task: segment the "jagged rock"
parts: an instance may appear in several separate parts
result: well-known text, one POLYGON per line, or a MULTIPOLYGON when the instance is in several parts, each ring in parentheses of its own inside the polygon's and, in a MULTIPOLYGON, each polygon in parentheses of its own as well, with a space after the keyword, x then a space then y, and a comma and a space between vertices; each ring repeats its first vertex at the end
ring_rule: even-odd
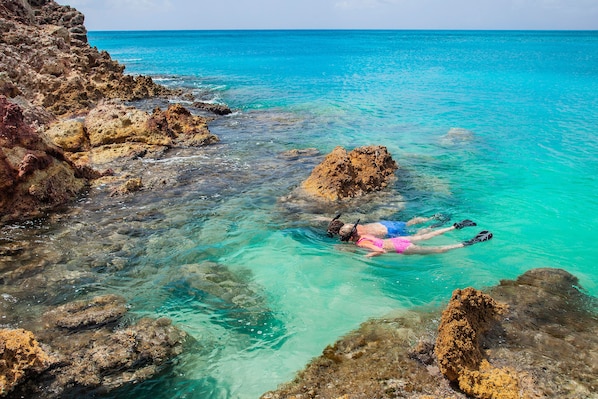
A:
POLYGON ((202 102, 194 102, 191 106, 195 108, 201 109, 218 115, 227 115, 232 113, 231 109, 227 106, 222 104, 218 104, 202 102))
POLYGON ((46 130, 42 133, 42 137, 46 138, 51 143, 61 148, 66 152, 82 152, 90 149, 91 144, 83 121, 71 119, 69 120, 59 121, 53 124, 46 130))
POLYGON ((489 399, 498 398, 498 393, 502 399, 520 399, 520 390, 519 377, 514 369, 493 367, 486 359, 482 347, 482 338, 491 328, 493 323, 498 323, 498 317, 506 312, 507 307, 497 302, 490 296, 472 288, 461 289, 455 290, 447 307, 443 312, 435 348, 435 352, 440 370, 449 380, 458 382, 460 387, 464 392, 477 398, 489 399))
POLYGON ((262 395, 262 399, 305 398, 337 399, 344 396, 353 397, 406 398, 410 399, 437 398, 465 399, 470 397, 499 399, 506 398, 534 399, 538 398, 565 399, 593 398, 598 390, 596 376, 598 372, 597 300, 583 293, 576 278, 563 269, 532 269, 515 280, 506 280, 484 293, 471 289, 457 290, 438 329, 439 312, 420 312, 368 321, 358 329, 327 348, 290 382, 262 395), (442 366, 435 358, 432 342, 436 341, 433 330, 440 330, 443 337, 436 351, 443 353, 442 366), (456 378, 459 388, 440 372, 441 366, 451 378, 456 378))
POLYGON ((54 209, 75 199, 87 186, 87 180, 81 175, 81 171, 68 162, 61 151, 57 148, 48 145, 24 122, 21 110, 17 105, 9 103, 6 98, 0 96, 0 221, 4 222, 26 217, 38 216, 46 211, 54 209))
POLYGON ((46 137, 58 145, 62 143, 75 149, 90 147, 88 155, 80 154, 76 157, 77 163, 82 164, 89 163, 93 165, 99 165, 107 163, 119 158, 131 158, 143 156, 151 152, 161 152, 160 148, 171 148, 175 146, 200 146, 218 142, 219 138, 211 133, 207 126, 207 120, 199 116, 195 116, 179 104, 170 105, 166 111, 156 109, 150 114, 137 108, 124 105, 120 100, 108 100, 101 102, 89 112, 82 123, 73 120, 66 127, 64 123, 57 127, 58 133, 52 128, 45 133, 46 137))
POLYGON ((142 76, 136 77, 124 74, 125 67, 112 60, 108 53, 89 47, 83 14, 68 6, 62 6, 53 1, 33 1, 9 0, 0 5, 0 32, 2 36, 0 43, 0 93, 11 98, 18 96, 24 98, 35 106, 43 106, 56 115, 63 115, 87 110, 103 98, 120 98, 126 100, 135 100, 157 95, 166 96, 175 92, 154 83, 151 78, 142 76))
POLYGON ((142 179, 140 178, 131 178, 126 181, 122 184, 113 190, 110 194, 110 196, 123 195, 141 190, 143 186, 142 179))
POLYGON ((368 193, 384 189, 394 177, 394 173, 398 166, 384 146, 367 146, 357 148, 347 153, 345 149, 339 146, 326 156, 322 163, 315 167, 310 176, 301 185, 302 189, 310 195, 330 201, 342 200, 361 196, 368 193))
POLYGON ((0 396, 4 396, 11 391, 24 379, 28 376, 41 373, 45 370, 52 364, 52 360, 43 350, 39 345, 32 332, 21 329, 0 329, 0 396))
POLYGON ((122 319, 127 309, 123 298, 116 295, 107 295, 88 300, 78 301, 60 306, 45 313, 43 327, 37 334, 39 340, 52 356, 52 367, 42 369, 35 375, 28 375, 14 391, 14 397, 58 398, 73 395, 92 396, 97 392, 107 392, 133 382, 142 381, 159 373, 168 362, 180 354, 187 339, 187 334, 172 325, 168 318, 151 319, 145 317, 130 325, 122 319))
POLYGON ((167 131, 172 132, 176 144, 180 146, 201 146, 218 142, 219 138, 210 132, 207 125, 207 119, 202 117, 193 115, 185 108, 179 104, 171 104, 165 112, 159 109, 155 109, 148 124, 149 128, 162 126, 166 120, 167 131))
POLYGON ((127 311, 124 298, 116 295, 107 295, 96 297, 89 301, 76 301, 58 307, 45 313, 43 317, 47 328, 64 328, 73 330, 101 326, 114 322, 121 318, 127 311))

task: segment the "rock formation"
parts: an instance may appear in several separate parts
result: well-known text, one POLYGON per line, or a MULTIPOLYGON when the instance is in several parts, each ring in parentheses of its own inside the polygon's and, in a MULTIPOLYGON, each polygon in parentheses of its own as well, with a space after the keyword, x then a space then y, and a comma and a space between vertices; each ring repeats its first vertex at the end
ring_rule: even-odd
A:
POLYGON ((418 399, 449 398, 453 399, 480 398, 541 398, 568 399, 593 398, 598 389, 598 358, 598 336, 594 333, 598 328, 596 299, 584 294, 574 276, 561 269, 534 269, 525 273, 516 280, 505 280, 485 293, 469 288, 455 292, 438 325, 439 312, 408 313, 398 316, 366 322, 357 330, 330 346, 291 382, 263 395, 262 399, 307 398, 335 399, 342 398, 403 398, 418 399))
MULTIPOLYGON (((17 348, 10 338, 5 345, 4 362, 0 364, 0 382, 9 380, 14 397, 32 397, 57 398, 78 393, 85 396, 95 392, 107 392, 131 382, 138 382, 146 379, 161 371, 168 361, 180 354, 187 339, 187 334, 171 325, 170 319, 163 318, 155 320, 144 318, 130 325, 122 320, 127 310, 124 299, 113 294, 87 300, 75 301, 50 310, 43 315, 43 326, 35 334, 50 354, 51 358, 40 349, 32 333, 27 331, 7 332, 9 337, 20 336, 27 338, 17 348), (32 372, 25 378, 21 378, 30 368, 32 372)), ((0 342, 4 342, 5 337, 0 329, 0 342)))
MULTIPOLYGON (((112 60, 107 52, 100 52, 88 44, 83 14, 68 6, 62 6, 51 0, 5 0, 0 6, 0 88, 3 136, 0 140, 0 187, 4 190, 0 197, 0 223, 40 216, 70 202, 83 192, 92 179, 114 173, 114 169, 98 172, 91 169, 114 161, 162 154, 170 148, 207 145, 219 141, 209 130, 206 118, 195 116, 180 105, 174 105, 163 111, 157 109, 152 114, 127 106, 121 102, 143 99, 148 97, 182 95, 154 83, 150 77, 124 75, 124 66, 112 60), (36 136, 43 132, 43 140, 36 136)), ((228 114, 227 108, 196 103, 199 107, 218 114, 228 114)), ((140 176, 117 176, 112 180, 117 184, 127 180, 139 180, 140 176)), ((134 192, 126 187, 107 187, 112 192, 123 194, 134 192)))
POLYGON ((83 14, 68 6, 62 6, 51 0, 6 0, 0 8, 0 94, 4 95, 28 109, 24 104, 47 109, 54 115, 64 115, 86 110, 92 107, 100 100, 106 98, 119 98, 125 100, 131 100, 169 94, 169 90, 156 84, 148 77, 134 77, 123 74, 125 67, 112 60, 108 53, 99 51, 88 44, 83 14))
POLYGON ((59 206, 76 198, 87 186, 87 177, 93 177, 93 172, 84 167, 78 168, 67 160, 61 150, 45 143, 33 129, 25 123, 20 107, 7 101, 4 97, 0 95, 0 222, 15 220, 25 217, 40 216, 43 212, 54 209, 59 206))
POLYGON ((302 189, 310 195, 330 201, 342 200, 361 196, 368 193, 381 190, 387 186, 394 176, 394 172, 399 167, 388 152, 386 147, 380 146, 366 146, 357 148, 349 152, 341 147, 337 147, 313 170, 311 174, 302 184, 302 189))
POLYGON ((435 347, 435 352, 440 370, 450 381, 458 382, 459 386, 464 392, 477 398, 491 399, 496 397, 496 392, 501 392, 501 399, 514 399, 523 398, 520 395, 519 378, 513 369, 493 367, 486 359, 482 346, 482 338, 498 320, 498 317, 506 312, 506 306, 498 303, 488 295, 471 288, 461 290, 455 290, 447 308, 443 311, 435 347))
POLYGON ((152 114, 124 104, 119 100, 102 101, 83 118, 66 120, 54 124, 42 135, 49 141, 63 149, 67 157, 79 165, 93 165, 98 167, 118 159, 144 156, 151 152, 159 153, 176 146, 193 147, 216 143, 220 140, 209 131, 206 119, 192 114, 179 104, 174 104, 164 111, 156 108, 152 114))
POLYGON ((21 329, 0 329, 0 396, 4 396, 11 391, 27 376, 31 376, 43 372, 52 364, 52 360, 41 348, 31 332, 21 329))

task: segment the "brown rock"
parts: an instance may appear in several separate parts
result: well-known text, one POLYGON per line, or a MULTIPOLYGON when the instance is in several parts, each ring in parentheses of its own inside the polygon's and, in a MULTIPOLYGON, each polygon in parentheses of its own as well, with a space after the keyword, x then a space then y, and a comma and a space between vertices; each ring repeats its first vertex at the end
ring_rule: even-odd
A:
POLYGON ((49 356, 41 349, 32 332, 21 329, 9 330, 11 329, 0 329, 0 396, 4 396, 23 380, 28 375, 42 372, 48 368, 52 362, 49 356))
POLYGON ((232 113, 231 109, 227 106, 226 105, 209 103, 201 102, 195 102, 192 104, 192 108, 193 107, 207 111, 213 113, 217 115, 227 115, 232 113))
POLYGON ((127 311, 124 298, 116 295, 107 295, 96 297, 89 301, 76 301, 58 307, 44 314, 44 320, 47 327, 52 328, 57 327, 76 330, 77 329, 99 326, 115 322, 123 316, 127 311))
POLYGON ((110 196, 123 195, 141 190, 143 186, 141 178, 131 178, 126 181, 112 191, 111 190, 110 196))
POLYGON ((354 398, 403 398, 416 399, 431 398, 456 399, 476 398, 565 399, 594 398, 597 388, 598 319, 596 315, 596 299, 583 294, 576 278, 564 270, 545 268, 530 270, 515 280, 505 280, 489 291, 493 298, 472 289, 458 290, 442 320, 443 326, 456 324, 453 345, 448 334, 441 345, 450 350, 445 351, 457 364, 453 366, 444 363, 443 368, 455 372, 459 388, 441 374, 438 363, 432 353, 433 331, 438 331, 438 312, 418 312, 412 317, 390 317, 365 323, 358 329, 327 348, 290 382, 282 385, 277 390, 263 394, 262 399, 307 398, 336 399, 345 395, 354 398), (458 328, 467 324, 475 335, 466 334, 458 328), (508 304, 508 309, 500 304, 497 300, 508 304), (495 320, 503 311, 508 313, 495 320), (472 357, 469 348, 476 352, 472 357))
POLYGON ((160 126, 160 129, 147 128, 150 122, 150 115, 147 113, 134 107, 126 106, 119 101, 113 100, 111 101, 103 101, 86 116, 84 125, 92 147, 98 147, 111 144, 118 144, 126 142, 137 142, 150 145, 167 146, 172 146, 172 136, 169 132, 167 126, 160 126))
POLYGON ((168 361, 180 354, 187 339, 186 333, 173 326, 168 318, 150 319, 145 317, 130 325, 123 317, 127 310, 124 299, 116 295, 106 295, 86 300, 76 301, 48 311, 43 316, 43 327, 38 334, 38 338, 52 354, 53 358, 52 366, 39 375, 27 375, 15 391, 16 397, 34 397, 55 398, 75 396, 94 396, 94 392, 106 392, 123 386, 130 383, 142 381, 155 375, 164 369, 168 361))
POLYGON ((2 36, 0 43, 0 92, 10 97, 22 96, 35 105, 45 107, 55 115, 64 115, 88 109, 104 98, 120 98, 126 100, 134 100, 159 95, 163 97, 174 93, 170 89, 155 84, 150 77, 134 77, 124 74, 124 67, 111 59, 109 55, 89 46, 87 42, 87 31, 84 25, 84 15, 69 6, 62 6, 53 1, 31 0, 27 1, 7 0, 0 5, 0 32, 2 36))
POLYGON ((443 311, 435 348, 435 352, 440 370, 450 381, 458 381, 460 387, 464 392, 477 398, 490 399, 521 399, 520 392, 519 375, 513 369, 493 367, 485 358, 481 343, 483 335, 491 329, 492 325, 498 323, 498 316, 506 312, 507 306, 497 302, 490 296, 472 288, 467 288, 463 290, 455 290, 447 308, 443 311))
POLYGON ((163 112, 157 108, 152 115, 152 119, 156 124, 161 125, 166 121, 167 131, 172 133, 177 144, 183 146, 200 146, 215 143, 219 141, 218 137, 210 133, 207 124, 207 119, 199 116, 194 116, 185 108, 179 104, 174 104, 169 106, 167 110, 163 112))
POLYGON ((0 97, 0 222, 4 222, 24 218, 37 216, 46 211, 54 209, 75 199, 87 186, 87 180, 80 174, 83 172, 67 161, 60 150, 45 143, 37 133, 25 123, 20 107, 7 101, 5 97, 0 97))
POLYGON ((79 152, 89 150, 90 146, 90 142, 83 122, 79 120, 65 120, 53 124, 46 130, 42 133, 42 137, 46 138, 51 143, 68 152, 79 152))
POLYGON ((301 187, 309 194, 330 201, 334 201, 357 197, 372 192, 384 189, 394 177, 394 172, 398 168, 396 163, 389 154, 386 147, 380 146, 368 146, 355 149, 348 153, 343 147, 336 147, 319 165, 315 167, 308 179, 303 182, 301 187))

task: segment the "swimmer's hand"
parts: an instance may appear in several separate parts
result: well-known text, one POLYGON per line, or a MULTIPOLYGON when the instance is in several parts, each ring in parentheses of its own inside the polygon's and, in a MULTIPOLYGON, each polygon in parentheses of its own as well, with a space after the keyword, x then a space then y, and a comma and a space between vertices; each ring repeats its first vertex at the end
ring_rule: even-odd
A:
POLYGON ((383 254, 387 252, 386 250, 379 250, 381 251, 376 251, 370 252, 365 255, 365 257, 372 257, 377 256, 383 254))

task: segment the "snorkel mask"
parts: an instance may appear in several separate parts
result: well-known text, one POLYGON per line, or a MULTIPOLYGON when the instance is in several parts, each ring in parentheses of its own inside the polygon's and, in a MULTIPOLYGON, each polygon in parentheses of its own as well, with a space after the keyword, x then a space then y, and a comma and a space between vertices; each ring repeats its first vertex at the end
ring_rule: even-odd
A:
POLYGON ((343 225, 343 224, 345 224, 338 220, 340 218, 341 214, 339 213, 331 220, 329 224, 327 229, 327 233, 328 237, 332 237, 336 234, 338 234, 340 229, 343 225))
POLYGON ((353 226, 349 235, 345 236, 341 236, 341 241, 349 241, 357 232, 357 225, 359 224, 360 220, 361 219, 358 219, 353 226))

